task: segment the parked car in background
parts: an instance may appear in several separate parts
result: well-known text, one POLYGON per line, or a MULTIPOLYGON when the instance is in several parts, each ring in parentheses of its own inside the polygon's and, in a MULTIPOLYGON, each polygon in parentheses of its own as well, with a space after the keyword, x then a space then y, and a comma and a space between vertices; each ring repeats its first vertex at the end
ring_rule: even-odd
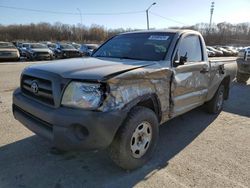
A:
POLYGON ((80 49, 81 45, 77 43, 73 42, 70 44, 73 46, 78 50, 80 49))
POLYGON ((80 51, 82 55, 86 56, 90 56, 94 50, 95 50, 100 46, 97 44, 82 44, 80 48, 80 51))
POLYGON ((215 47, 207 46, 207 49, 214 52, 216 57, 218 57, 223 56, 223 52, 214 48, 215 47))
POLYGON ((246 83, 247 79, 248 80, 250 76, 250 47, 247 47, 247 48, 240 50, 238 55, 237 62, 238 67, 237 72, 237 81, 241 83, 246 83))
POLYGON ((47 45, 47 46, 54 54, 55 59, 61 59, 63 56, 63 52, 59 49, 57 48, 57 44, 55 43, 49 42, 44 43, 47 45))
POLYGON ((216 47, 216 49, 222 51, 223 52, 223 56, 233 56, 233 53, 230 51, 229 51, 222 47, 216 47))
POLYGON ((23 43, 23 49, 22 47, 23 53, 28 58, 26 59, 33 60, 50 60, 54 59, 54 54, 45 44, 37 43, 23 43))
POLYGON ((229 51, 234 55, 232 56, 237 56, 238 54, 238 52, 234 47, 230 46, 223 46, 223 48, 229 51))
POLYGON ((215 57, 215 55, 216 53, 212 51, 207 48, 206 50, 207 50, 208 57, 215 57))
POLYGON ((73 45, 65 43, 57 43, 57 45, 56 49, 61 51, 62 53, 62 58, 66 58, 79 57, 81 56, 80 51, 76 49, 73 45))
POLYGON ((23 51, 22 48, 22 42, 17 42, 13 43, 18 50, 20 55, 20 59, 22 57, 24 57, 23 51))
POLYGON ((19 59, 20 57, 20 55, 18 49, 12 44, 14 43, 6 42, 0 42, 0 61, 9 60, 15 60, 15 61, 19 59))
POLYGON ((29 54, 27 50, 27 48, 28 48, 30 43, 25 43, 27 42, 23 43, 18 43, 18 49, 21 57, 29 59, 28 58, 29 54))

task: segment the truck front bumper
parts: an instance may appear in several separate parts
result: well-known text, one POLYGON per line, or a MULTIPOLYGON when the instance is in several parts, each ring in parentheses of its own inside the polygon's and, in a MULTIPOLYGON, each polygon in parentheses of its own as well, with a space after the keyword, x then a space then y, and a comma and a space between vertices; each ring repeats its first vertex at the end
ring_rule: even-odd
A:
POLYGON ((22 94, 19 88, 13 92, 13 111, 14 117, 30 130, 52 142, 55 147, 64 150, 83 150, 98 149, 108 147, 111 143, 118 129, 126 116, 126 112, 121 111, 109 112, 88 111, 80 109, 75 109, 63 107, 55 108, 42 104, 22 94))

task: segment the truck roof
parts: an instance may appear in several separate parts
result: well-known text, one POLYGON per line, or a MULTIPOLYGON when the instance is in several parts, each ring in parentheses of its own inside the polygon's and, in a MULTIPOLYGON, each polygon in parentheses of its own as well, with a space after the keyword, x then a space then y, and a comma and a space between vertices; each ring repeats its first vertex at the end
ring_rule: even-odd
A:
POLYGON ((198 32, 193 30, 181 29, 166 29, 162 30, 144 30, 136 31, 121 33, 120 35, 126 34, 139 33, 162 33, 166 32, 164 33, 175 33, 180 35, 184 33, 188 33, 201 34, 198 32))

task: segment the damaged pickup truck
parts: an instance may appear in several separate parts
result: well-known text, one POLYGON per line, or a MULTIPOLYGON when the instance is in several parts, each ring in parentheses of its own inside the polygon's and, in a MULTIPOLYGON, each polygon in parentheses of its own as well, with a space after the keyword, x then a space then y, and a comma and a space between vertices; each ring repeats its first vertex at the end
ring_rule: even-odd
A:
POLYGON ((209 113, 219 113, 222 109, 224 100, 228 99, 231 80, 235 79, 236 69, 236 60, 209 60, 207 55, 206 48, 203 38, 198 32, 187 30, 167 30, 165 31, 143 31, 120 34, 111 38, 97 49, 92 55, 92 57, 66 60, 50 63, 30 66, 23 71, 21 76, 20 87, 13 92, 13 116, 32 131, 41 136, 51 141, 55 147, 64 150, 83 150, 108 148, 112 159, 116 164, 125 169, 134 169, 140 167, 148 161, 154 152, 156 147, 160 125, 175 117, 205 104, 209 113))

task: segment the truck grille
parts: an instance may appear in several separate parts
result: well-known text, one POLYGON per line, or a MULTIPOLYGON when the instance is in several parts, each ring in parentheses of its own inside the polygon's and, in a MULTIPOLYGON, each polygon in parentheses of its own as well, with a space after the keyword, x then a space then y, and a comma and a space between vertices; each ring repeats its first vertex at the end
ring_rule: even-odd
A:
POLYGON ((23 93, 37 100, 50 105, 54 105, 54 101, 53 94, 52 85, 51 81, 44 79, 25 75, 22 76, 21 85, 21 89, 23 93))

